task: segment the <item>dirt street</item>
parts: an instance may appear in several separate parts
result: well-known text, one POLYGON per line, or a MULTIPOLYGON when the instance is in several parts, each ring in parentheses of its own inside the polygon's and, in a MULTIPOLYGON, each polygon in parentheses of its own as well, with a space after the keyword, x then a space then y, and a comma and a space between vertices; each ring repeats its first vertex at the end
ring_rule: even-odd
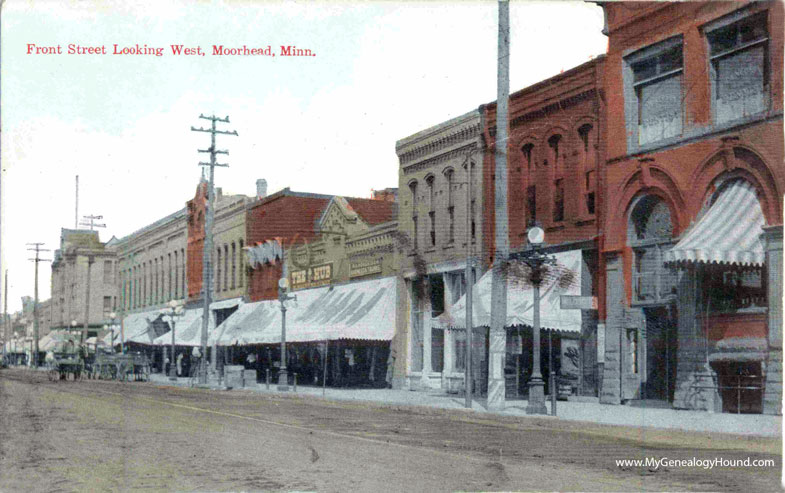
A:
POLYGON ((48 382, 44 373, 0 370, 0 491, 258 491, 281 490, 347 491, 566 490, 618 491, 646 490, 773 491, 780 488, 781 446, 779 439, 744 438, 715 434, 646 430, 531 418, 493 418, 468 412, 326 401, 312 398, 260 395, 242 391, 214 391, 154 386, 148 383, 123 383, 106 381, 48 382), (669 458, 775 459, 776 467, 750 468, 674 468, 617 468, 615 459, 648 457, 669 458))

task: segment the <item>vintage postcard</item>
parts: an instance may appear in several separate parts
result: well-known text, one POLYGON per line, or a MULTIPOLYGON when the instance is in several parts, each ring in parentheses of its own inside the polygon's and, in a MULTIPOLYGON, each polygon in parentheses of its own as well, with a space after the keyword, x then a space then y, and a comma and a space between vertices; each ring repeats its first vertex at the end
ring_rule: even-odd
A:
POLYGON ((0 491, 774 491, 782 487, 783 194, 785 190, 785 141, 783 133, 783 2, 454 1, 101 1, 7 0, 0 2, 0 349, 0 491))

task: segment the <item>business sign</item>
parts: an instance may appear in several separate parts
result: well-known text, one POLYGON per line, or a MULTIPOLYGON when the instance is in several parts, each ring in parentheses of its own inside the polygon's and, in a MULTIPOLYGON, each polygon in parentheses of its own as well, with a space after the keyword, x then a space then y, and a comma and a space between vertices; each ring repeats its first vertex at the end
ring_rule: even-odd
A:
POLYGON ((578 380, 580 374, 581 362, 581 356, 579 346, 579 341, 574 339, 561 339, 561 375, 572 380, 578 380))
POLYGON ((560 300, 560 309, 597 310, 597 298, 592 296, 561 295, 560 300))
POLYGON ((332 280, 332 264, 323 264, 305 269, 294 271, 290 273, 290 281, 292 290, 296 290, 322 286, 329 284, 332 280))
POLYGON ((370 261, 351 263, 350 268, 350 277, 357 277, 380 273, 382 272, 382 259, 381 258, 370 261))

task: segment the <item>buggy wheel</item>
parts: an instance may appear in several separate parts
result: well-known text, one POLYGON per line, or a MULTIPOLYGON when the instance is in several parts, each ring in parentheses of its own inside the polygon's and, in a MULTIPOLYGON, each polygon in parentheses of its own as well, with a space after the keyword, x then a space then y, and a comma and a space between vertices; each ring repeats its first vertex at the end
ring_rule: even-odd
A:
POLYGON ((50 369, 48 372, 48 377, 49 381, 55 381, 59 380, 59 371, 55 369, 50 369))

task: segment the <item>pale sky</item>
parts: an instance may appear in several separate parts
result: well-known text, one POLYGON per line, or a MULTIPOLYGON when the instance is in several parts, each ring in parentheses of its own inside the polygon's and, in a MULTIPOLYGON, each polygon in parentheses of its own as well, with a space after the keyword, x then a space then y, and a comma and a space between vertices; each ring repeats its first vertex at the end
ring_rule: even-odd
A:
MULTIPOLYGON (((231 151, 220 159, 231 167, 216 169, 216 185, 226 192, 254 195, 256 178, 266 178, 269 194, 288 186, 297 191, 368 197, 371 190, 397 186, 396 141, 496 99, 497 2, 371 2, 319 3, 288 1, 115 2, 6 0, 3 4, 0 61, 2 192, 2 264, 9 272, 9 313, 21 308, 21 296, 33 296, 34 269, 26 242, 44 242, 48 259, 59 246, 60 228, 74 228, 75 175, 79 175, 79 215, 103 215, 102 241, 124 236, 183 207, 193 195, 201 172, 197 164, 208 156, 196 152, 209 146, 209 134, 190 131, 191 126, 206 126, 199 113, 229 116, 232 123, 218 127, 239 132, 239 137, 218 137, 218 148, 231 151), (313 50, 315 57, 212 56, 212 45, 280 48, 284 44, 313 50), (162 47, 165 55, 111 55, 115 43, 120 47, 162 47), (68 55, 68 45, 105 46, 107 55, 68 55), (179 57, 171 55, 170 45, 200 46, 207 56, 179 57), (61 47, 62 55, 27 54, 29 44, 61 47)), ((511 92, 574 67, 606 51, 601 8, 592 3, 512 1, 511 6, 511 92)), ((45 262, 39 272, 39 299, 49 298, 51 269, 45 262)))

